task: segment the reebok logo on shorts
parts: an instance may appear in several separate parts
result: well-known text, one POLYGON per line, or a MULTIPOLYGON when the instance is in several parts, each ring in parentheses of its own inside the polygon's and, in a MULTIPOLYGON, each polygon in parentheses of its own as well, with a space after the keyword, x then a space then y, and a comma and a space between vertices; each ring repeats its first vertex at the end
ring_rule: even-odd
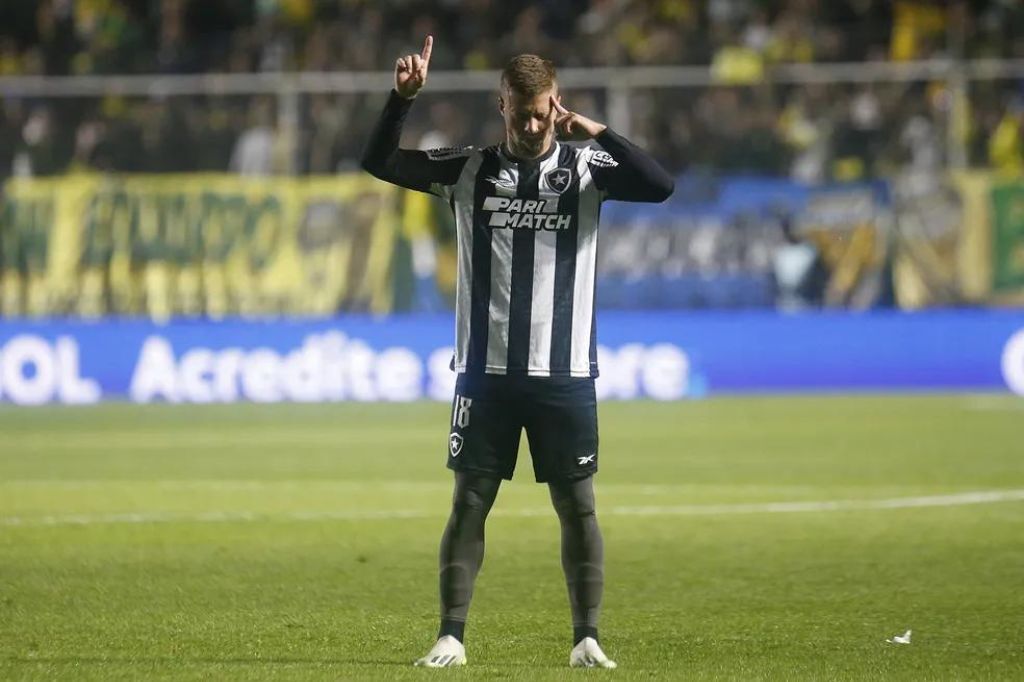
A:
POLYGON ((582 466, 591 463, 593 463, 596 457, 596 453, 587 455, 577 456, 578 465, 582 466))

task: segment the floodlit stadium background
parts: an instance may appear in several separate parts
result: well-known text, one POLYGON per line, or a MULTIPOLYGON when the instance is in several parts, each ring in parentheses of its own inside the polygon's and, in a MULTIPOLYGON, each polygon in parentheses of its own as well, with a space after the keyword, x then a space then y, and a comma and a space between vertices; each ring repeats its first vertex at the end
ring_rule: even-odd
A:
MULTIPOLYGON (((406 148, 495 143, 503 137, 495 100, 498 69, 514 53, 537 52, 557 62, 564 102, 649 149, 677 179, 675 196, 662 205, 607 203, 603 209, 597 287, 603 463, 598 485, 609 545, 608 631, 627 674, 660 674, 684 664, 698 677, 1012 677, 1022 675, 1019 583, 1024 375, 1024 5, 1010 0, 586 0, 511 2, 495 0, 26 0, 0 3, 0 621, 0 674, 54 677, 396 677, 433 634, 435 545, 451 491, 443 463, 452 376, 455 228, 443 202, 381 183, 358 170, 359 155, 390 88, 393 61, 435 36, 430 76, 404 131, 406 148), (924 633, 919 657, 871 648, 912 626, 924 633), (659 608, 640 608, 628 592, 639 583, 659 608), (823 654, 793 633, 836 643, 823 654)), ((542 580, 530 572, 558 557, 545 499, 523 466, 499 499, 477 612, 483 671, 510 657, 525 680, 557 674, 528 666, 561 666, 564 597, 554 562, 542 580), (510 627, 522 638, 509 648, 499 636, 510 627)))
POLYGON ((0 399, 17 403, 92 403, 103 399, 188 402, 448 399, 455 256, 453 224, 443 203, 375 181, 356 167, 362 145, 389 89, 392 60, 438 35, 430 80, 407 127, 403 144, 420 148, 493 143, 503 136, 495 105, 496 70, 515 52, 538 51, 558 62, 565 101, 649 148, 678 179, 676 194, 664 205, 608 204, 603 215, 598 285, 605 397, 670 399, 726 392, 820 389, 935 389, 1024 391, 1020 312, 1024 280, 1021 211, 1024 105, 1020 7, 1013 3, 846 2, 721 0, 713 2, 428 3, 54 0, 9 4, 2 11, 0 171, 5 178, 0 226, 0 399))
POLYGON ((1021 10, 1012 3, 749 2, 569 3, 100 2, 58 0, 4 8, 0 164, 5 180, 0 228, 3 399, 16 403, 93 402, 106 398, 197 402, 447 398, 452 383, 443 361, 449 351, 455 262, 453 225, 442 203, 377 182, 356 168, 359 153, 388 89, 393 56, 417 49, 425 33, 439 34, 430 82, 405 133, 405 144, 423 148, 493 142, 503 135, 495 107, 496 70, 510 54, 535 50, 556 59, 566 102, 648 147, 679 179, 676 194, 666 205, 609 204, 604 214, 598 284, 601 330, 605 396, 675 398, 727 391, 956 388, 1024 392, 1019 313, 976 312, 1021 303, 1024 283, 1020 213, 1024 103, 1019 33, 1021 10))

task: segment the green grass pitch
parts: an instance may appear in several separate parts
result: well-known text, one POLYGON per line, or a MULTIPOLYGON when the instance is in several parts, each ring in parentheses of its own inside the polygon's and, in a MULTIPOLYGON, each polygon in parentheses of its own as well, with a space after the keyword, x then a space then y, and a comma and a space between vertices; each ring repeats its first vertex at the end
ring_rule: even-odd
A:
POLYGON ((602 404, 602 438, 597 493, 607 557, 602 639, 618 671, 568 670, 571 630, 559 560, 557 524, 544 487, 533 483, 524 439, 516 481, 504 485, 488 527, 488 549, 467 628, 468 666, 464 670, 426 671, 410 665, 431 646, 436 627, 436 550, 450 499, 450 474, 444 467, 448 414, 446 405, 179 406, 0 409, 0 679, 326 679, 817 679, 1023 679, 1024 663, 1024 400, 995 396, 720 398, 701 402, 602 404), (911 645, 888 644, 886 638, 913 629, 911 645))

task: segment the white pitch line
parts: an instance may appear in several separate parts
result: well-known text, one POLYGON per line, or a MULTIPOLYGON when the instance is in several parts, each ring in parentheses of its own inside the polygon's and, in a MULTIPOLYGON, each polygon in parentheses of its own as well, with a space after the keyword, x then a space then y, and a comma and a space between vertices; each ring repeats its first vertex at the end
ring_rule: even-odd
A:
POLYGON ((0 517, 0 525, 11 526, 43 526, 162 523, 207 523, 273 521, 367 520, 383 519, 428 518, 439 514, 408 510, 371 510, 367 511, 313 512, 287 512, 279 514, 268 514, 253 512, 207 512, 190 514, 186 513, 129 513, 89 515, 83 514, 56 515, 32 517, 0 517))
POLYGON ((964 408, 969 411, 988 412, 1011 412, 1024 411, 1024 400, 1019 396, 1004 396, 979 395, 966 397, 964 401, 964 408))
MULTIPOLYGON (((382 430, 365 430, 359 433, 325 432, 316 432, 289 430, 256 431, 248 434, 227 434, 199 430, 177 434, 167 434, 161 431, 94 433, 81 433, 45 436, 34 434, 9 438, 8 443, 11 448, 26 451, 104 450, 157 451, 183 448, 216 447, 238 447, 323 446, 337 449, 343 444, 376 442, 386 433, 382 430)), ((416 441, 426 438, 436 439, 436 430, 403 430, 397 433, 387 432, 387 437, 416 441)))
MULTIPOLYGON (((599 511, 600 516, 710 516, 744 514, 802 513, 948 507, 1018 501, 1024 501, 1024 489, 977 491, 943 495, 878 499, 774 502, 766 503, 668 506, 613 506, 599 511)), ((410 510, 369 510, 365 511, 312 511, 269 514, 250 512, 162 513, 77 514, 25 517, 0 517, 0 526, 19 527, 116 524, 178 523, 210 523, 268 521, 390 520, 436 518, 446 516, 447 510, 428 511, 410 510)), ((507 511, 495 510, 494 515, 506 517, 536 517, 554 515, 548 507, 507 511)))
POLYGON ((944 495, 864 500, 804 501, 746 504, 667 506, 616 507, 612 511, 618 515, 654 516, 661 515, 719 515, 753 513, 794 513, 840 511, 897 509, 935 507, 946 507, 985 504, 1013 501, 1024 501, 1024 489, 980 491, 944 495))
POLYGON ((207 480, 97 479, 26 479, 0 482, 0 491, 6 488, 18 491, 41 488, 57 488, 61 490, 89 490, 99 488, 155 488, 161 490, 192 492, 263 492, 268 491, 285 492, 319 490, 365 490, 369 486, 378 491, 439 490, 451 491, 452 483, 448 481, 401 481, 397 480, 375 481, 330 480, 312 479, 239 480, 235 479, 207 480))

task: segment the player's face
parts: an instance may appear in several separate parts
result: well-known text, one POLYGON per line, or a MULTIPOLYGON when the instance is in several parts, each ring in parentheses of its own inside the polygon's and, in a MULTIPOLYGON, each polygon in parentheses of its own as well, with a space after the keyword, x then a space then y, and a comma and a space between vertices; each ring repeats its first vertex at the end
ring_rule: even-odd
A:
POLYGON ((532 159, 543 155, 548 149, 554 137, 555 127, 555 112, 551 104, 551 96, 558 96, 555 88, 546 90, 534 96, 529 96, 504 88, 499 101, 499 106, 505 122, 508 148, 511 153, 520 158, 532 159))

